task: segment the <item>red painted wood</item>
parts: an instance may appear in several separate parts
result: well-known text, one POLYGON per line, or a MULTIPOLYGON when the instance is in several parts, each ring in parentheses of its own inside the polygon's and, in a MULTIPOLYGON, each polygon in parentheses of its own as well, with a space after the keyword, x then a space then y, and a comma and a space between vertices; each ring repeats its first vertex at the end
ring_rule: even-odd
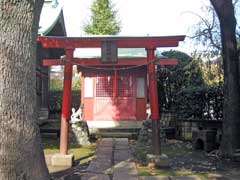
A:
MULTIPOLYGON (((113 74, 107 74, 99 76, 97 73, 95 74, 96 78, 96 91, 94 103, 94 115, 93 120, 113 120, 117 121, 122 120, 136 120, 136 86, 135 79, 133 75, 127 75, 125 73, 120 75, 116 72, 113 74)), ((127 71, 130 73, 131 74, 131 71, 127 71)))
POLYGON ((103 41, 110 40, 117 41, 117 44, 118 48, 146 48, 167 47, 173 47, 178 46, 179 41, 183 41, 185 37, 186 36, 175 36, 143 37, 113 37, 115 36, 109 37, 64 37, 48 37, 38 36, 37 41, 41 42, 43 47, 47 48, 72 48, 70 49, 77 48, 94 48, 101 47, 101 42, 103 41))
MULTIPOLYGON (((60 145, 60 153, 66 155, 68 150, 68 129, 70 113, 71 97, 71 93, 72 75, 72 64, 68 62, 66 62, 64 68, 64 78, 63 87, 62 104, 61 123, 60 145)), ((66 53, 66 57, 70 62, 73 57, 73 50, 67 50, 66 53)))
MULTIPOLYGON (((148 66, 148 72, 149 90, 150 103, 151 111, 151 118, 153 122, 152 123, 152 134, 153 134, 152 138, 153 146, 153 150, 155 155, 160 155, 161 153, 160 142, 160 138, 159 119, 160 119, 159 112, 158 101, 157 82, 155 68, 155 63, 150 63, 148 66)), ((154 57, 154 53, 155 49, 147 49, 147 53, 148 61, 150 62, 154 57)))
MULTIPOLYGON (((157 83, 155 68, 155 63, 150 63, 148 66, 148 70, 149 88, 150 105, 151 107, 151 116, 152 120, 158 120, 160 116, 159 117, 158 100, 157 83)), ((151 61, 154 57, 154 49, 147 49, 147 53, 148 61, 151 61)))
POLYGON ((94 98, 83 98, 83 99, 82 103, 84 104, 83 113, 83 119, 86 120, 93 120, 93 116, 94 112, 93 114, 94 108, 94 98))
POLYGON ((117 107, 115 112, 115 116, 114 120, 118 121, 129 120, 136 120, 136 97, 117 97, 117 103, 116 107, 117 107))
MULTIPOLYGON (((95 58, 93 59, 86 58, 75 58, 71 61, 74 65, 91 66, 114 66, 112 65, 114 64, 102 64, 100 60, 95 58)), ((127 66, 140 65, 144 64, 146 65, 148 64, 147 59, 148 58, 131 58, 127 59, 118 59, 118 62, 113 65, 116 66, 127 66)), ((44 66, 63 65, 65 64, 65 61, 57 59, 45 59, 42 61, 42 65, 44 66)), ((174 58, 169 58, 167 59, 158 59, 160 60, 155 63, 158 65, 176 65, 178 64, 178 60, 174 58)))
POLYGON ((114 70, 114 74, 113 87, 113 93, 114 101, 117 96, 117 89, 118 83, 117 85, 118 75, 116 70, 114 70))
POLYGON ((137 98, 136 101, 136 119, 139 120, 145 120, 146 118, 146 98, 137 98))

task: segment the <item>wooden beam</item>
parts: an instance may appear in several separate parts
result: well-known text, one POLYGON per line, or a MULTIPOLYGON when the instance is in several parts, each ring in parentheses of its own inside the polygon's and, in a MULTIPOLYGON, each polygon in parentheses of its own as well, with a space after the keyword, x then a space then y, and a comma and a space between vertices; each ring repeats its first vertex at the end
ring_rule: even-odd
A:
POLYGON ((60 145, 60 154, 66 155, 68 152, 68 137, 70 113, 71 101, 71 95, 72 75, 72 71, 73 71, 72 67, 73 67, 71 63, 70 63, 73 57, 73 54, 74 50, 72 49, 68 49, 66 52, 66 57, 69 61, 65 63, 64 70, 63 92, 62 97, 62 107, 61 118, 61 122, 60 145))
MULTIPOLYGON (((74 65, 91 66, 129 66, 140 65, 144 64, 147 65, 148 61, 147 62, 147 58, 133 58, 119 59, 117 63, 111 64, 102 64, 100 59, 96 58, 88 59, 90 58, 75 58, 71 60, 74 65)), ((45 66, 66 65, 64 60, 56 59, 45 59, 42 61, 42 65, 45 66)), ((156 62, 157 65, 176 65, 178 64, 178 60, 174 58, 170 58, 168 59, 160 59, 157 61, 156 62)))
POLYGON ((160 132, 159 121, 160 117, 159 108, 158 98, 157 81, 155 65, 155 64, 150 61, 154 58, 155 54, 155 49, 147 49, 147 58, 149 63, 148 65, 148 69, 147 73, 148 77, 149 97, 150 103, 151 112, 152 126, 152 135, 153 151, 155 155, 159 155, 161 154, 160 141, 160 132))
POLYGON ((117 43, 117 47, 120 48, 147 48, 168 47, 174 47, 178 46, 179 41, 183 41, 185 38, 185 36, 162 36, 148 37, 150 36, 144 37, 120 37, 118 36, 94 37, 50 37, 38 36, 37 41, 41 42, 43 47, 48 48, 66 48, 64 49, 71 48, 71 49, 78 48, 97 48, 101 47, 101 42, 109 40, 110 41, 116 41, 117 43))

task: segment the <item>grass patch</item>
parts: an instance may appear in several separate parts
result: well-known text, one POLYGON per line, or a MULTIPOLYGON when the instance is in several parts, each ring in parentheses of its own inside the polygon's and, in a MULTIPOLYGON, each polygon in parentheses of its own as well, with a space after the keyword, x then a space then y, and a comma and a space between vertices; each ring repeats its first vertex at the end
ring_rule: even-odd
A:
MULTIPOLYGON (((93 143, 89 146, 83 146, 71 145, 69 146, 69 150, 68 152, 73 154, 75 160, 79 160, 81 164, 82 163, 85 163, 91 160, 91 156, 95 153, 96 147, 96 143, 93 143)), ((59 153, 59 139, 47 138, 42 138, 43 146, 44 150, 44 154, 50 154, 59 153)))
POLYGON ((190 150, 188 149, 184 146, 179 147, 173 146, 162 146, 161 149, 162 153, 167 155, 169 158, 177 156, 180 156, 185 154, 189 152, 190 150))

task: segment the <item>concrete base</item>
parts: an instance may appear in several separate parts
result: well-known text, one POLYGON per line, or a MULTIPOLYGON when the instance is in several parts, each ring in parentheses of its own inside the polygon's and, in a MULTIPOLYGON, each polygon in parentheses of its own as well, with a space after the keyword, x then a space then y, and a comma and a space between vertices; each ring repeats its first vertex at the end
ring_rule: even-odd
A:
POLYGON ((72 154, 65 155, 59 154, 56 154, 52 155, 51 161, 51 165, 54 166, 59 166, 72 167, 74 158, 74 155, 72 154))
POLYGON ((99 132, 98 131, 98 129, 113 128, 129 128, 127 129, 136 128, 141 128, 142 126, 143 120, 133 121, 128 120, 130 121, 125 120, 127 121, 113 121, 109 120, 103 121, 105 120, 99 121, 101 120, 97 121, 91 120, 92 121, 87 121, 88 129, 89 127, 90 134, 95 133, 99 132))

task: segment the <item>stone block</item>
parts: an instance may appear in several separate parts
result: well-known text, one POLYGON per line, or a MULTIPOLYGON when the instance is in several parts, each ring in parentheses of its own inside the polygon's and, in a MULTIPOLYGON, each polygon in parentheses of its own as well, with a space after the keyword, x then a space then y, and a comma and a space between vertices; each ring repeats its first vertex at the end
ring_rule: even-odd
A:
POLYGON ((111 163, 107 162, 103 162, 93 161, 95 162, 91 162, 87 169, 88 172, 95 173, 110 174, 112 174, 112 168, 111 163))
POLYGON ((170 179, 173 180, 202 180, 197 176, 171 176, 170 179))
POLYGON ((119 163, 115 165, 114 164, 113 174, 119 176, 121 176, 123 174, 129 175, 133 175, 137 176, 138 174, 137 167, 136 169, 135 163, 131 162, 125 162, 127 161, 123 162, 125 161, 119 163))
POLYGON ((73 154, 64 155, 60 154, 54 154, 53 156, 52 154, 51 162, 52 166, 59 166, 72 167, 73 164, 74 156, 73 154))
POLYGON ((139 180, 138 176, 136 176, 125 174, 114 174, 112 179, 115 180, 139 180))
POLYGON ((123 150, 115 150, 114 155, 114 162, 115 164, 120 162, 123 161, 131 161, 133 158, 133 156, 130 150, 126 149, 121 149, 123 150))
POLYGON ((52 161, 51 163, 52 158, 52 154, 46 154, 45 157, 45 161, 47 165, 52 165, 52 161))
POLYGON ((86 173, 88 174, 84 174, 81 179, 82 180, 110 180, 109 176, 104 174, 98 174, 90 173, 86 173))
POLYGON ((169 180, 168 176, 144 176, 140 177, 141 179, 142 180, 169 180))
POLYGON ((115 144, 116 146, 120 145, 121 146, 128 146, 129 145, 128 138, 119 138, 115 140, 115 144))
POLYGON ((157 168, 169 168, 169 160, 167 155, 163 154, 159 155, 147 154, 147 160, 149 164, 149 166, 153 166, 157 168))

